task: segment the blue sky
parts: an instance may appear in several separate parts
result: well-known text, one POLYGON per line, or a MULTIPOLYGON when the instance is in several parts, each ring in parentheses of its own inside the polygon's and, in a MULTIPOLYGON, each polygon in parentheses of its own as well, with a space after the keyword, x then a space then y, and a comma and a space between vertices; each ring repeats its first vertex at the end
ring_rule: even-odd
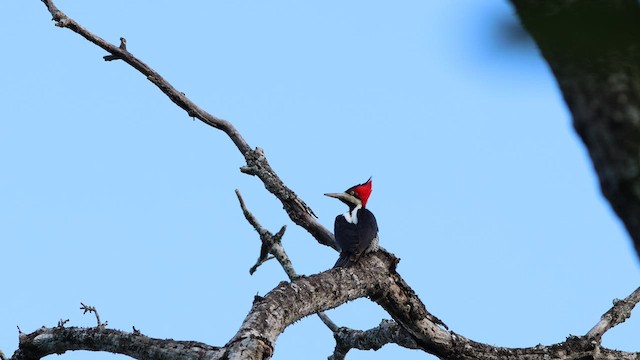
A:
MULTIPOLYGON (((378 218, 382 245, 402 259, 398 269, 430 309, 454 331, 475 340, 502 346, 529 346, 561 342, 570 334, 585 334, 616 299, 626 296, 638 286, 639 267, 627 235, 602 196, 586 151, 572 128, 569 115, 547 66, 532 47, 512 47, 499 39, 496 23, 513 15, 507 1, 461 0, 442 2, 326 2, 312 4, 292 1, 200 2, 60 2, 57 7, 97 34, 115 43, 124 35, 129 49, 207 111, 232 122, 252 146, 262 147, 275 170, 313 209, 329 228, 344 205, 321 194, 343 190, 373 175, 374 189, 368 205, 378 218)), ((0 348, 9 356, 18 345, 16 324, 26 333, 68 318, 73 326, 94 326, 94 319, 79 310, 80 302, 96 306, 110 327, 130 331, 133 325, 148 336, 200 341, 223 346, 236 331, 250 308, 254 294, 265 294, 286 276, 274 261, 264 265, 251 277, 248 272, 259 252, 259 238, 242 216, 233 189, 240 188, 250 209, 272 232, 289 225, 283 241, 298 273, 313 274, 331 267, 338 255, 290 223, 280 205, 256 179, 238 172, 244 161, 231 142, 220 132, 192 120, 140 75, 123 63, 102 61, 104 52, 70 31, 55 28, 40 0, 3 2, 2 40, 8 55, 0 57, 3 78, 0 129, 0 228, 3 296, 0 305, 0 348)), ((315 316, 290 326, 277 342, 274 359, 327 358, 334 346, 332 335, 315 316)), ((328 313, 339 325, 366 330, 389 316, 369 301, 360 299, 328 313)), ((630 320, 604 335, 605 346, 636 352, 640 320, 637 310, 630 320)), ((424 353, 388 346, 377 352, 351 352, 348 359, 426 358, 424 353)), ((65 359, 102 359, 124 357, 107 354, 67 353, 65 359)))

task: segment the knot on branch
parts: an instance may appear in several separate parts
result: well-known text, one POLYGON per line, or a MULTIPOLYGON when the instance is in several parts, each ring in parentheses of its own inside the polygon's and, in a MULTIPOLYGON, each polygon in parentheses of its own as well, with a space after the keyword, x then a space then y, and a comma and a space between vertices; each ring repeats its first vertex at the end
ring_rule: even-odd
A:
POLYGON ((586 335, 587 338, 596 340, 598 343, 605 332, 623 322, 631 316, 631 313, 636 304, 640 301, 640 287, 639 287, 623 300, 615 299, 613 301, 613 305, 607 312, 602 315, 600 320, 586 335))
POLYGON ((228 349, 227 354, 228 358, 253 358, 268 359, 273 355, 274 347, 272 343, 266 338, 262 336, 254 334, 250 334, 245 336, 234 338, 224 346, 228 349))
POLYGON ((565 351, 569 352, 578 353, 590 353, 596 350, 600 345, 596 342, 592 341, 586 336, 579 336, 569 335, 564 343, 558 344, 564 346, 565 351))
POLYGON ((63 28, 68 27, 68 26, 70 22, 69 18, 61 11, 56 8, 53 4, 47 1, 43 0, 49 9, 50 12, 52 16, 52 21, 56 21, 55 26, 63 28))
POLYGON ((244 154, 247 165, 240 168, 241 172, 249 175, 256 176, 262 178, 262 176, 275 176, 271 170, 270 172, 270 167, 264 154, 264 150, 258 147, 254 150, 249 150, 244 154))
POLYGON ((281 241, 286 229, 286 225, 283 225, 281 229, 274 236, 268 231, 261 229, 265 231, 258 230, 262 243, 258 260, 254 266, 249 271, 252 276, 260 265, 269 260, 275 258, 280 262, 291 279, 295 278, 298 276, 292 268, 291 263, 282 246, 281 241), (269 256, 270 253, 276 256, 269 256))
POLYGON ((53 20, 57 21, 56 22, 55 26, 57 27, 64 28, 69 26, 69 19, 65 17, 62 17, 58 16, 57 20, 55 15, 53 19, 53 20))
POLYGON ((608 317, 609 321, 614 324, 619 324, 624 322, 630 317, 631 313, 637 302, 633 300, 629 299, 613 299, 613 306, 611 310, 603 315, 603 317, 608 317))
POLYGON ((263 181, 266 189, 272 193, 283 202, 284 208, 292 219, 299 218, 302 213, 310 215, 317 219, 317 216, 306 203, 305 203, 275 175, 275 173, 268 162, 263 150, 258 147, 254 150, 249 150, 244 154, 247 165, 240 168, 241 172, 258 177, 263 181))
MULTIPOLYGON (((110 61, 122 59, 122 56, 117 54, 112 53, 112 54, 104 56, 103 59, 106 61, 110 61)), ((128 52, 126 48, 126 40, 124 37, 120 37, 120 44, 119 49, 120 49, 124 52, 128 52)))

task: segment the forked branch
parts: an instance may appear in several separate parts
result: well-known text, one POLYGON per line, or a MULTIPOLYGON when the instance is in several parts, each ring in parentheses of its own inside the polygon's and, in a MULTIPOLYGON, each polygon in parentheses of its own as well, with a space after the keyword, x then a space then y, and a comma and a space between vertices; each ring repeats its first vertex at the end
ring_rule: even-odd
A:
POLYGON ((288 277, 292 280, 298 277, 298 276, 294 269, 290 259, 283 247, 281 243, 281 239, 286 230, 286 225, 281 228, 275 235, 270 232, 260 225, 260 224, 253 214, 248 210, 239 190, 236 189, 235 191, 244 215, 247 220, 259 234, 261 241, 261 247, 259 256, 257 262, 250 270, 250 274, 253 274, 259 266, 269 259, 267 255, 272 254, 274 257, 281 265, 288 277))
MULTIPOLYGON (((97 309, 93 306, 88 306, 81 302, 81 307, 80 309, 84 311, 83 314, 86 314, 87 312, 92 313, 95 315, 97 323, 97 327, 106 327, 108 324, 108 322, 101 322, 97 309)), ((59 324, 60 327, 63 327, 66 322, 68 322, 68 320, 64 321, 61 321, 59 324)))

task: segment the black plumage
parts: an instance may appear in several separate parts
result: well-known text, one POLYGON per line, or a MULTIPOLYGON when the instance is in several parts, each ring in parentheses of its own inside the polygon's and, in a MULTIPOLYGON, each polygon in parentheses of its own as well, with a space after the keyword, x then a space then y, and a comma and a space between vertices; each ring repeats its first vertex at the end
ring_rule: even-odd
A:
POLYGON ((376 219, 372 212, 365 208, 358 208, 354 209, 350 209, 348 221, 346 215, 338 215, 335 220, 334 229, 334 233, 338 244, 341 248, 341 253, 334 267, 345 267, 356 262, 372 245, 377 247, 377 238, 378 228, 376 219))

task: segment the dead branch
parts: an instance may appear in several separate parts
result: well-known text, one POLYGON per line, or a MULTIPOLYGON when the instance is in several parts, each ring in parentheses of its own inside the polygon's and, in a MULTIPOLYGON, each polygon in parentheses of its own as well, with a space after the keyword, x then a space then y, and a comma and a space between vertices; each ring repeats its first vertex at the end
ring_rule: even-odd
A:
MULTIPOLYGON (((99 315, 97 310, 95 307, 86 305, 81 302, 81 310, 84 310, 83 314, 86 314, 87 312, 92 313, 95 315, 97 323, 97 327, 101 327, 103 328, 107 326, 108 322, 101 323, 99 315)), ((61 324, 64 325, 64 324, 65 323, 61 324)))
POLYGON ((281 239, 286 229, 286 224, 274 235, 263 227, 260 224, 256 217, 249 211, 239 190, 237 188, 235 191, 244 215, 247 220, 254 228, 258 233, 262 243, 260 253, 257 262, 250 270, 250 274, 253 274, 261 264, 268 260, 268 255, 272 254, 282 266, 285 272, 291 280, 297 278, 298 276, 294 269, 289 257, 286 253, 281 243, 281 239))
POLYGON ((256 176, 262 181, 266 189, 281 201, 285 210, 293 222, 307 230, 319 243, 333 248, 337 250, 338 248, 332 233, 317 221, 315 215, 309 206, 296 195, 277 175, 270 165, 261 148, 252 149, 234 126, 230 122, 210 114, 187 98, 185 94, 176 89, 158 73, 127 50, 126 41, 121 43, 121 48, 106 41, 88 30, 59 10, 51 0, 40 0, 45 4, 53 19, 58 27, 70 29, 106 51, 116 58, 125 62, 145 76, 179 107, 186 111, 189 117, 196 118, 208 125, 226 133, 246 160, 246 165, 241 168, 242 172, 256 176))
POLYGON ((43 327, 29 334, 19 334, 19 349, 12 355, 11 360, 26 360, 39 359, 45 356, 55 354, 62 354, 68 351, 81 350, 109 352, 126 355, 136 359, 158 360, 163 359, 220 359, 224 353, 223 349, 192 341, 177 341, 170 339, 155 339, 136 333, 131 333, 99 327, 86 328, 70 327, 59 327, 47 328, 43 327))

